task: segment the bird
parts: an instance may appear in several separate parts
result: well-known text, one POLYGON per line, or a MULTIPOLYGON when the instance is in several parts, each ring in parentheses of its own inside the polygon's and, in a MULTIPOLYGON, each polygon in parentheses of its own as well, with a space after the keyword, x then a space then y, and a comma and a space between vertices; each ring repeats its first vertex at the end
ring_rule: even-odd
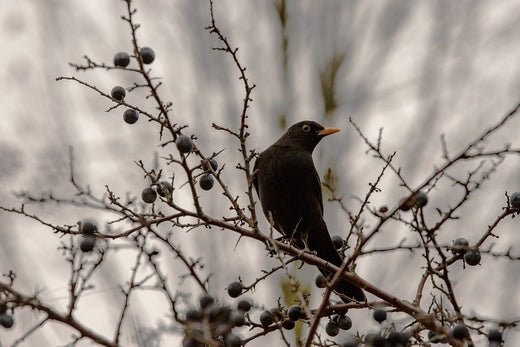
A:
MULTIPOLYGON (((323 207, 321 182, 313 161, 312 154, 315 148, 324 137, 339 132, 338 128, 326 128, 316 122, 307 120, 296 123, 290 127, 277 141, 258 155, 253 168, 253 184, 259 198, 264 214, 274 229, 290 240, 291 244, 301 249, 308 249, 324 260, 338 267, 342 265, 342 258, 334 246, 326 224, 323 218, 323 207)), ((365 293, 359 286, 346 280, 340 280, 334 289, 344 302, 359 301, 366 301, 365 293)), ((318 268, 326 276, 332 275, 326 269, 318 268)))

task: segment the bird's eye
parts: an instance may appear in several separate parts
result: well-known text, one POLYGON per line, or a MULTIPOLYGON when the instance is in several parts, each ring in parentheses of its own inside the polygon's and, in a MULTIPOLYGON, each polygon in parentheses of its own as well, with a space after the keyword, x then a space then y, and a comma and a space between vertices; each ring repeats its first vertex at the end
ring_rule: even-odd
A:
POLYGON ((302 130, 305 132, 309 132, 310 128, 310 125, 306 124, 305 123, 302 127, 302 130))

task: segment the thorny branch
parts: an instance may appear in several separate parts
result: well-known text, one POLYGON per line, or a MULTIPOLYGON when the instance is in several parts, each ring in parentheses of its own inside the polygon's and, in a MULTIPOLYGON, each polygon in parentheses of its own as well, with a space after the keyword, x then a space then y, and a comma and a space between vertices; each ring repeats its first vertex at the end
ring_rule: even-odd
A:
MULTIPOLYGON (((190 136, 194 146, 189 153, 178 152, 164 159, 168 165, 176 165, 185 174, 185 180, 176 189, 189 189, 191 204, 183 204, 173 198, 173 191, 148 206, 139 203, 139 199, 129 193, 124 200, 107 186, 103 196, 98 197, 87 187, 81 185, 74 173, 72 150, 70 161, 70 181, 76 192, 75 196, 62 198, 50 192, 39 195, 23 191, 17 195, 22 201, 20 207, 0 207, 1 211, 26 217, 46 227, 69 243, 62 242, 61 248, 70 266, 68 310, 61 313, 35 295, 25 295, 15 288, 15 276, 8 276, 8 280, 0 280, 0 313, 13 312, 19 307, 29 307, 45 316, 22 335, 13 345, 19 344, 36 331, 51 322, 57 322, 69 327, 75 332, 72 345, 85 338, 104 346, 120 346, 125 333, 125 320, 131 308, 131 298, 138 289, 160 291, 169 305, 172 323, 178 324, 186 337, 194 336, 198 341, 217 346, 232 331, 227 322, 226 329, 217 333, 218 327, 206 316, 194 325, 179 308, 179 299, 186 295, 180 290, 173 290, 156 245, 182 265, 184 273, 178 277, 192 279, 199 290, 208 294, 211 274, 204 273, 201 258, 193 259, 171 239, 175 233, 200 228, 212 228, 221 232, 231 232, 264 245, 279 265, 261 272, 251 284, 242 286, 242 292, 253 292, 258 285, 282 269, 290 281, 291 288, 304 310, 307 317, 301 320, 308 328, 304 346, 332 346, 331 341, 324 341, 317 333, 322 317, 352 309, 371 309, 382 304, 394 311, 406 313, 408 331, 416 345, 423 345, 422 330, 428 329, 441 336, 452 346, 474 345, 473 336, 468 336, 464 342, 453 337, 450 328, 454 323, 463 323, 476 334, 485 334, 481 324, 491 322, 505 329, 518 327, 518 320, 487 319, 467 312, 466 306, 455 294, 450 266, 464 258, 453 246, 440 243, 438 236, 477 190, 481 188, 507 156, 520 154, 520 150, 506 145, 499 149, 486 149, 485 142, 519 112, 520 103, 493 125, 485 130, 454 156, 449 153, 445 137, 441 138, 443 162, 417 186, 410 183, 396 162, 396 152, 386 156, 382 149, 383 138, 381 129, 375 142, 370 141, 357 124, 350 122, 375 158, 383 162, 383 167, 355 212, 351 212, 333 186, 325 184, 332 194, 332 200, 339 204, 350 224, 345 244, 355 237, 355 245, 339 268, 312 254, 272 237, 272 230, 265 232, 259 229, 254 199, 252 162, 257 152, 248 145, 249 130, 248 114, 255 85, 250 82, 238 55, 238 49, 233 46, 216 23, 213 0, 209 0, 210 24, 206 29, 217 37, 222 46, 213 49, 228 54, 239 74, 244 94, 237 129, 230 129, 213 123, 213 128, 239 141, 240 163, 235 167, 245 175, 247 208, 241 206, 241 196, 233 193, 227 185, 223 169, 214 170, 201 149, 196 146, 196 136, 190 136), (111 340, 82 324, 74 315, 82 294, 93 287, 93 275, 103 266, 106 256, 122 248, 115 241, 131 241, 127 247, 136 253, 128 282, 121 286, 122 303, 111 340), (399 297, 353 273, 357 261, 377 253, 393 252, 402 250, 422 254, 423 270, 413 301, 399 297), (95 230, 97 245, 93 257, 83 255, 75 243, 75 236, 82 235, 81 225, 60 225, 50 222, 28 210, 31 204, 71 206, 107 212, 112 217, 105 230, 95 230), (316 308, 310 307, 307 294, 302 293, 300 284, 288 270, 287 265, 297 261, 318 266, 334 274, 328 283, 320 303, 316 308), (192 165, 194 156, 209 167, 204 172, 214 177, 232 212, 232 216, 217 217, 209 215, 201 202, 196 184, 202 170, 202 164, 192 165), (437 210, 438 215, 432 216, 425 206, 410 206, 406 211, 404 204, 422 192, 429 192, 445 179, 463 193, 453 206, 437 210), (407 191, 405 199, 384 210, 373 208, 370 198, 383 190, 382 178, 392 172, 407 191), (335 286, 341 280, 351 281, 376 297, 376 301, 334 305, 329 302, 335 286), (392 223, 409 228, 418 240, 411 243, 401 240, 398 244, 385 247, 370 247, 375 236, 393 227, 383 228, 392 223), (462 178, 453 176, 449 170, 463 162, 485 160, 492 164, 486 171, 482 163, 462 178), (368 214, 377 221, 372 227, 366 226, 362 217, 368 214), (433 289, 430 302, 425 303, 424 294, 429 283, 433 289), (200 325, 204 331, 195 329, 200 325)), ((123 106, 135 110, 159 127, 158 133, 163 147, 172 145, 188 126, 172 122, 173 102, 164 102, 159 93, 161 83, 145 65, 141 56, 136 18, 137 11, 130 0, 124 0, 127 14, 121 17, 129 27, 136 68, 120 67, 96 62, 85 55, 86 65, 69 64, 78 71, 101 69, 111 72, 124 70, 141 77, 127 91, 143 88, 148 92, 146 98, 155 104, 153 111, 114 99, 96 86, 74 76, 58 77, 57 81, 71 81, 91 90, 113 103, 107 113, 123 106)), ((471 248, 485 255, 518 261, 520 256, 514 255, 517 250, 495 251, 492 244, 484 248, 485 241, 499 236, 498 226, 508 216, 516 217, 520 210, 512 205, 506 193, 507 206, 483 232, 480 238, 471 248)), ((252 333, 240 341, 245 344, 278 332, 284 345, 291 345, 283 329, 282 316, 268 328, 256 323, 248 316, 244 324, 252 333)), ((137 165, 151 186, 157 188, 162 176, 162 170, 148 169, 138 160, 137 165)), ((202 314, 212 315, 202 308, 202 314)))

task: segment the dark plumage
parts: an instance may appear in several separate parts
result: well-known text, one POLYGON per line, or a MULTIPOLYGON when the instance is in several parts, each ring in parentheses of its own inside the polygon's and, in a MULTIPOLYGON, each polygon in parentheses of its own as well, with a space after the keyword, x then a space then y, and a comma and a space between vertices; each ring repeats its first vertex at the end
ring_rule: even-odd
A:
MULTIPOLYGON (((254 172, 254 185, 259 197, 264 213, 275 229, 290 239, 295 246, 302 248, 306 245, 310 250, 316 252, 317 256, 337 266, 341 266, 342 260, 333 244, 326 225, 323 219, 323 205, 320 179, 315 169, 312 157, 313 150, 323 137, 334 133, 340 130, 333 128, 325 128, 314 121, 303 121, 293 125, 272 145, 259 155, 255 163, 254 172)), ((366 300, 364 292, 357 286, 347 281, 340 281, 335 289, 346 302, 348 298, 360 301, 366 300)), ((320 269, 326 276, 329 272, 320 269)))

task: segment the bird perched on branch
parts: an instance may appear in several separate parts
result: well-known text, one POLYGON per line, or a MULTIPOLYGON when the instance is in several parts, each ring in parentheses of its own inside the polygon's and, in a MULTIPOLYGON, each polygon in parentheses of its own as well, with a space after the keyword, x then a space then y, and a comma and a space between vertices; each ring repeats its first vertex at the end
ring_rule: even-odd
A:
MULTIPOLYGON (((334 246, 323 218, 323 207, 321 185, 320 179, 313 163, 312 154, 315 147, 324 137, 339 131, 335 128, 325 128, 314 121, 303 121, 293 125, 272 145, 260 154, 255 163, 253 182, 261 203, 264 214, 276 230, 290 239, 292 244, 300 248, 307 248, 321 258, 337 266, 342 265, 342 259, 334 246)), ((363 291, 356 285, 342 279, 333 289, 347 302, 353 299, 359 301, 365 301, 366 297, 363 291)), ((330 275, 326 270, 320 269, 326 275, 330 275)))

